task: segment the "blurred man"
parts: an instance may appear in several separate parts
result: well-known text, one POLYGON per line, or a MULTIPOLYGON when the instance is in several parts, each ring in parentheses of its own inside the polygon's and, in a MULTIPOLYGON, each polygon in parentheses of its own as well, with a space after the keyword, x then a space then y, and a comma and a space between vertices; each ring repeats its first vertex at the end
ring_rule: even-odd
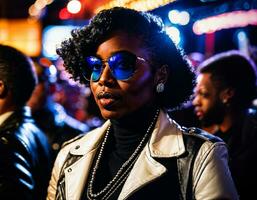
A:
MULTIPOLYGON (((37 75, 39 80, 33 93, 27 104, 32 110, 32 114, 35 120, 37 125, 43 130, 47 137, 52 149, 52 160, 54 161, 56 156, 60 149, 63 143, 79 135, 89 131, 88 125, 79 121, 67 114, 63 106, 59 103, 55 102, 53 96, 56 90, 56 74, 52 72, 56 72, 54 65, 49 66, 51 67, 40 65, 39 63, 35 63, 37 75)), ((70 98, 71 96, 66 97, 70 98)))
POLYGON ((257 196, 255 192, 257 177, 257 114, 256 110, 252 109, 252 102, 255 97, 256 99, 256 75, 254 63, 246 57, 237 51, 234 50, 218 54, 206 60, 198 67, 199 73, 197 79, 197 84, 194 91, 194 95, 193 104, 195 108, 195 112, 203 127, 215 127, 212 131, 213 134, 222 138, 228 145, 230 159, 229 160, 229 166, 239 194, 241 199, 256 199, 257 196))
POLYGON ((31 60, 19 51, 9 46, 0 45, 0 199, 4 199, 17 200, 15 199, 38 200, 45 199, 47 187, 50 175, 50 148, 46 137, 34 123, 29 110, 28 107, 24 107, 27 101, 30 97, 36 84, 36 78, 33 66, 31 60))

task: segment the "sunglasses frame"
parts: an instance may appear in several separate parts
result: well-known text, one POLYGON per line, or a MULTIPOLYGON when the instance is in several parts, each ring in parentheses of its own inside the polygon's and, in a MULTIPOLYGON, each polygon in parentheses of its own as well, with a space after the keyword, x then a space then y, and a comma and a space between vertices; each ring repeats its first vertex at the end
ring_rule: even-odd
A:
MULTIPOLYGON (((86 77, 84 73, 82 73, 82 75, 87 81, 91 81, 91 80, 94 82, 100 81, 99 80, 102 74, 104 67, 105 69, 106 63, 107 63, 113 77, 117 80, 125 81, 132 77, 134 75, 135 71, 136 61, 139 60, 144 62, 148 62, 145 59, 131 52, 127 51, 123 50, 125 51, 120 51, 116 52, 109 57, 109 58, 105 60, 98 58, 100 57, 94 56, 88 56, 84 59, 95 58, 100 61, 101 61, 101 70, 99 74, 99 77, 95 80, 92 80, 92 79, 93 70, 91 68, 90 74, 90 78, 86 77), (125 54, 136 57, 135 58, 135 62, 133 72, 128 78, 124 79, 118 79, 115 75, 113 71, 115 70, 114 68, 109 65, 110 59, 114 57, 115 55, 119 55, 117 54, 125 54)), ((86 65, 90 68, 89 64, 86 65)))

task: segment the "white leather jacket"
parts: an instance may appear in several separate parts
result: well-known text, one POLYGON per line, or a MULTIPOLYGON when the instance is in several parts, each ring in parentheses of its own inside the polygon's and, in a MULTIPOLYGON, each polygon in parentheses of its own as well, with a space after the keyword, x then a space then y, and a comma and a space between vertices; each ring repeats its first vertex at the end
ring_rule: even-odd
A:
MULTIPOLYGON (((161 111, 150 139, 148 143, 141 153, 123 187, 119 196, 119 200, 127 199, 131 194, 143 185, 153 181, 162 175, 167 169, 160 163, 153 158, 163 158, 177 157, 185 152, 185 147, 182 135, 183 131, 178 124, 170 119, 165 112, 161 111)), ((237 193, 233 183, 227 163, 228 155, 226 145, 222 142, 218 142, 214 143, 209 141, 205 141, 198 152, 193 169, 193 188, 192 190, 196 199, 200 200, 229 199, 234 200, 238 199, 237 193)), ((107 128, 110 124, 110 121, 106 121, 103 126, 90 132, 81 138, 70 143, 61 150, 55 162, 48 190, 48 195, 47 199, 51 200, 55 199, 56 191, 60 172, 67 155, 70 154, 83 156, 63 171, 65 174, 65 200, 79 200, 83 192, 86 183, 88 179, 90 169, 95 155, 107 128)))

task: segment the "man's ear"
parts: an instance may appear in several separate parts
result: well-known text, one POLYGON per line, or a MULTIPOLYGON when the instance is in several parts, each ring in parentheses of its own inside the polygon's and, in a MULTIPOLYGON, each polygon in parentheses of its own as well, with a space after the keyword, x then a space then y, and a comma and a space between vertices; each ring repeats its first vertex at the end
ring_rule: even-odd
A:
POLYGON ((235 93, 234 89, 230 88, 226 88, 228 89, 224 89, 220 94, 220 97, 223 103, 225 104, 229 103, 231 99, 234 95, 235 93))
POLYGON ((164 65, 159 68, 157 70, 155 74, 155 77, 154 82, 156 86, 158 84, 161 83, 165 84, 167 81, 169 73, 168 66, 166 65, 164 65))
POLYGON ((0 98, 4 98, 6 96, 7 90, 6 86, 2 80, 0 80, 0 98))

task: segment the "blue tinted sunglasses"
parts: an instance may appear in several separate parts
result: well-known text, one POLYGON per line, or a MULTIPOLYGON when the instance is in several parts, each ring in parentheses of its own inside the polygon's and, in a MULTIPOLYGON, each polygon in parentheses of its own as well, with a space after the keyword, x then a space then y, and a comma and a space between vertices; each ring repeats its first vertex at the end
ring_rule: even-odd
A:
POLYGON ((98 81, 101 75, 104 68, 104 63, 106 63, 107 62, 111 72, 113 76, 116 80, 127 80, 131 77, 132 77, 135 71, 137 58, 138 59, 144 61, 146 60, 130 52, 126 51, 121 51, 116 53, 111 56, 106 60, 103 60, 95 56, 90 56, 86 57, 85 62, 86 60, 87 67, 89 67, 91 71, 91 73, 84 77, 89 81, 90 81, 90 79, 95 82, 98 81))

